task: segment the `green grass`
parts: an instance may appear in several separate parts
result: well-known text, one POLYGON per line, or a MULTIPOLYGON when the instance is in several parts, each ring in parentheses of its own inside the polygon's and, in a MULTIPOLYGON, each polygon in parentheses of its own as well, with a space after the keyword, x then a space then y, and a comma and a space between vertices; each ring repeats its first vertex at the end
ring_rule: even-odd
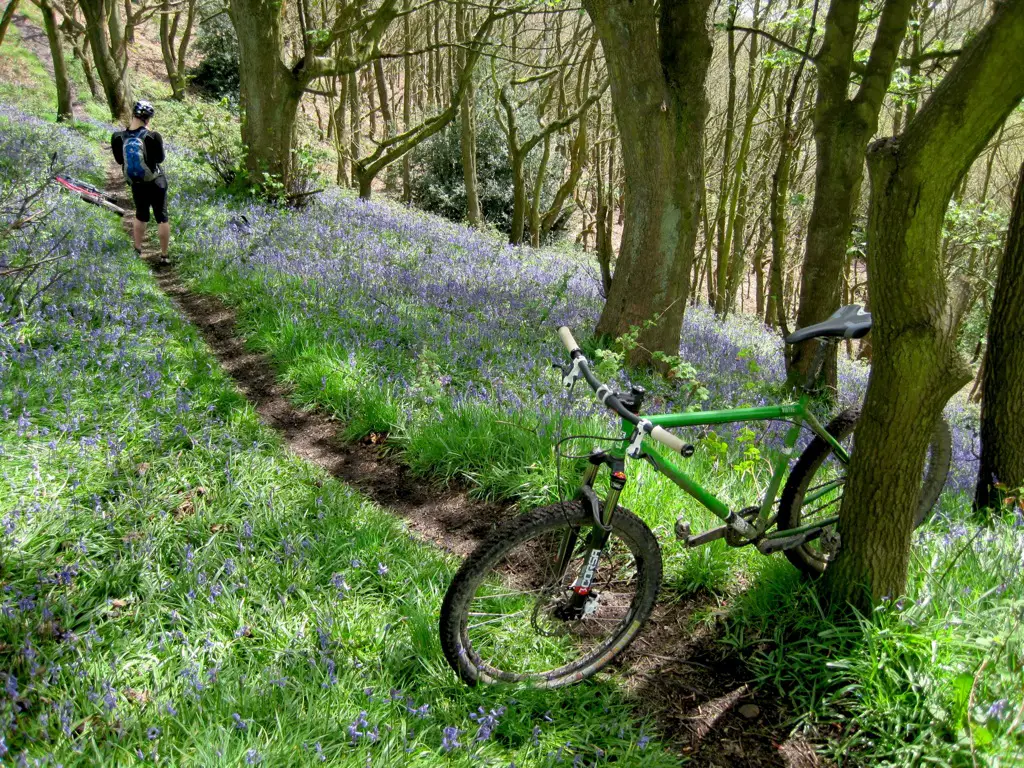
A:
MULTIPOLYGON (((123 442, 118 455, 45 449, 45 440, 18 442, 6 423, 4 468, 11 486, 3 506, 51 505, 21 532, 5 578, 10 589, 29 589, 78 558, 89 563, 70 584, 47 589, 64 627, 81 635, 71 644, 56 637, 34 644, 44 665, 72 665, 34 699, 36 724, 52 702, 71 701, 78 713, 75 738, 50 744, 40 740, 47 727, 58 740, 59 716, 22 734, 34 755, 57 754, 65 764, 128 763, 135 748, 158 751, 181 764, 239 764, 255 748, 267 764, 315 763, 317 741, 333 764, 363 765, 368 750, 376 764, 469 764, 466 751, 441 752, 441 728, 454 724, 472 740, 471 710, 510 704, 496 740, 478 745, 484 760, 546 766, 567 739, 589 756, 602 748, 624 765, 669 764, 669 756, 651 747, 640 753, 629 708, 608 680, 555 694, 469 690, 457 685, 438 654, 434 624, 439 599, 455 563, 410 539, 403 527, 383 511, 288 455, 231 388, 189 330, 172 319, 169 306, 136 266, 119 261, 134 297, 169 321, 171 332, 138 336, 135 353, 150 362, 162 351, 165 381, 145 402, 80 380, 71 387, 75 412, 95 414, 98 432, 123 442), (364 709, 370 723, 392 726, 376 745, 352 748, 345 730, 364 709), (431 710, 425 723, 381 695, 394 686, 431 710), (185 673, 203 675, 216 667, 218 681, 192 698, 185 673), (217 579, 244 579, 212 601, 201 591, 217 579), (115 713, 105 712, 101 701, 105 682, 118 692, 115 713), (325 652, 336 659, 335 682, 326 688, 325 652), (194 407, 179 415, 176 394, 182 386, 194 407), (351 589, 342 601, 330 581, 337 573, 351 589), (150 702, 139 704, 125 691, 144 691, 150 702), (534 724, 543 726, 539 747, 531 743, 534 724), (406 753, 408 731, 416 731, 412 753, 406 753), (186 500, 194 511, 175 516, 186 500), (234 712, 248 724, 235 729, 234 712), (327 632, 326 652, 316 629, 327 632)), ((650 523, 665 548, 665 600, 711 593, 717 606, 694 619, 715 624, 723 654, 742 653, 759 684, 788 698, 794 729, 809 734, 837 764, 997 766, 1024 765, 1021 709, 1024 687, 1021 639, 1024 549, 1018 512, 983 530, 959 525, 963 499, 943 499, 949 522, 936 524, 915 543, 906 601, 853 620, 831 613, 782 557, 767 558, 717 542, 700 550, 683 549, 670 535, 674 519, 683 515, 699 530, 717 521, 667 481, 640 465, 622 501, 650 523)), ((279 285, 272 296, 258 279, 244 280, 203 252, 198 237, 185 255, 195 286, 234 304, 251 345, 270 354, 300 403, 323 406, 344 420, 349 437, 389 431, 392 447, 427 482, 460 479, 485 498, 518 498, 526 507, 558 496, 550 435, 534 424, 485 405, 455 406, 433 386, 431 365, 325 343, 319 329, 285 309, 304 287, 279 285), (367 382, 367 373, 383 365, 407 372, 418 384, 412 395, 367 382)), ((737 508, 756 500, 766 477, 734 469, 735 453, 723 456, 705 439, 685 468, 737 508)), ((11 664, 29 665, 12 650, 55 629, 37 622, 3 625, 11 664)), ((21 383, 32 409, 40 407, 59 372, 52 370, 21 383)), ((569 419, 565 431, 601 434, 607 423, 569 419)), ((30 342, 43 347, 65 332, 41 324, 30 342)), ((199 219, 219 227, 224 211, 209 209, 199 219)), ((171 106, 167 125, 185 118, 171 106)))
POLYGON ((641 727, 611 681, 550 693, 526 690, 469 689, 456 682, 440 655, 435 628, 440 599, 456 563, 431 547, 415 542, 397 519, 288 453, 237 393, 190 327, 183 324, 111 224, 106 249, 82 266, 92 275, 92 287, 66 300, 69 310, 21 329, 18 343, 28 349, 60 348, 47 365, 15 367, 4 402, 32 415, 32 427, 22 435, 15 419, 0 426, 7 482, 0 496, 12 532, 3 545, 3 581, 10 617, 0 619, 0 653, 31 714, 6 741, 7 749, 72 765, 133 764, 137 748, 183 765, 240 765, 253 749, 267 765, 318 764, 320 753, 333 765, 438 765, 549 765, 557 748, 592 759, 599 749, 628 765, 674 765, 675 760, 656 746, 637 747, 641 727), (476 726, 468 715, 480 708, 508 707, 492 740, 475 743, 476 726), (379 738, 350 738, 347 729, 362 713, 379 738), (443 727, 461 728, 463 749, 441 751, 443 727), (50 443, 66 413, 80 415, 75 431, 50 443), (32 594, 38 607, 15 611, 16 596, 32 594), (63 736, 62 706, 75 711, 63 736), (423 719, 408 711, 427 705, 423 719))
MULTIPOLYGON (((948 520, 936 522, 914 547, 907 598, 923 606, 911 611, 884 607, 874 616, 852 620, 821 608, 814 589, 779 555, 766 559, 750 549, 732 549, 721 541, 697 550, 684 549, 672 536, 672 524, 681 515, 698 531, 717 524, 716 518, 642 463, 630 466, 631 480, 621 501, 650 524, 663 546, 666 567, 663 600, 688 599, 696 594, 712 594, 716 608, 694 618, 716 624, 723 654, 741 655, 759 683, 786 698, 793 714, 792 727, 822 745, 822 751, 840 764, 905 765, 1018 765, 1024 758, 1019 714, 1024 681, 1020 636, 1023 542, 1013 515, 980 536, 991 539, 992 567, 971 567, 946 540, 962 541, 962 498, 945 496, 939 506, 948 520), (930 594, 942 573, 950 591, 942 603, 930 594), (986 611, 974 610, 971 595, 984 594, 990 604, 986 611)), ((379 355, 368 345, 355 351, 324 342, 323 328, 290 309, 309 301, 308 286, 241 273, 199 251, 188 251, 185 267, 199 290, 218 295, 238 310, 243 333, 252 347, 270 355, 282 376, 294 385, 296 401, 325 408, 345 421, 353 438, 371 431, 391 433, 390 446, 425 482, 459 480, 485 498, 517 499, 525 509, 557 498, 553 441, 551 413, 537 411, 536 422, 485 404, 454 405, 439 389, 431 388, 429 364, 379 355), (380 369, 405 371, 416 384, 404 394, 378 387, 367 373, 380 369)), ((684 464, 686 471, 736 509, 754 503, 764 492, 768 471, 763 456, 752 470, 742 468, 742 448, 691 435, 698 452, 684 464)), ((609 434, 607 421, 566 419, 563 433, 609 434)), ((565 460, 563 470, 569 493, 575 465, 565 460)), ((444 348, 429 349, 426 361, 444 359, 444 348)), ((583 439, 568 450, 585 453, 592 443, 583 439)))

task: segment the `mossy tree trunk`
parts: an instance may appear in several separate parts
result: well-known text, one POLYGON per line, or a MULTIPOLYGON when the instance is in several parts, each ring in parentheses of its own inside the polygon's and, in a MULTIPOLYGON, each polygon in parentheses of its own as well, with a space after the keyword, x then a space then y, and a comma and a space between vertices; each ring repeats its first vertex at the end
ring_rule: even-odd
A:
MULTIPOLYGON (((816 55, 817 93, 814 116, 814 134, 816 153, 816 173, 813 203, 807 228, 806 247, 802 270, 797 326, 802 327, 823 321, 839 307, 843 273, 856 205, 860 194, 867 144, 877 129, 879 113, 895 67, 900 45, 905 35, 914 0, 885 0, 870 55, 855 96, 849 96, 851 78, 853 74, 861 0, 832 0, 829 7, 821 49, 816 55)), ((795 346, 787 360, 789 379, 795 385, 804 381, 817 348, 815 339, 795 346)), ((826 381, 835 387, 837 379, 834 347, 826 366, 826 381)))
POLYGON ((1024 165, 1021 166, 1004 256, 996 284, 988 330, 988 342, 983 374, 981 418, 981 456, 975 503, 979 509, 1000 504, 1005 493, 1016 494, 1024 484, 1024 304, 1021 299, 1024 294, 1024 165))
POLYGON ((111 26, 110 12, 117 13, 117 9, 110 0, 78 0, 85 19, 85 31, 93 56, 94 69, 103 89, 113 120, 128 120, 133 97, 130 85, 126 76, 126 68, 119 65, 115 57, 115 48, 118 41, 112 41, 109 36, 109 30, 111 26))
POLYGON ((14 15, 21 0, 9 0, 0 20, 0 45, 2 45, 14 15))
POLYGON ((292 187, 294 129, 298 106, 307 87, 316 78, 349 75, 378 56, 378 44, 391 23, 399 14, 396 0, 384 0, 372 14, 363 16, 361 4, 339 5, 335 19, 315 34, 312 24, 319 11, 307 7, 305 0, 299 0, 296 14, 301 28, 301 53, 294 59, 286 55, 281 3, 277 0, 230 0, 229 11, 238 39, 241 100, 243 111, 242 138, 247 148, 247 169, 253 182, 288 192, 292 187), (337 44, 345 38, 353 41, 342 54, 337 52, 337 44))
POLYGON ((57 20, 54 8, 44 0, 36 0, 43 17, 44 27, 47 37, 53 65, 57 99, 57 122, 73 120, 73 94, 57 20))
POLYGON ((840 518, 841 550, 826 572, 824 586, 831 597, 867 610, 879 598, 901 594, 905 586, 912 526, 931 428, 949 397, 971 378, 969 369, 957 350, 957 329, 965 306, 964 291, 949 292, 940 251, 944 215, 953 190, 983 148, 1024 96, 1024 0, 1007 0, 997 5, 991 19, 973 39, 931 97, 899 137, 876 142, 868 151, 871 196, 868 233, 868 267, 874 316, 872 369, 862 415, 854 435, 856 444, 840 518))
POLYGON ((652 0, 583 0, 601 42, 609 73, 613 106, 621 142, 626 192, 622 241, 608 297, 597 326, 597 333, 616 337, 652 321, 638 336, 642 347, 632 355, 632 362, 647 362, 652 352, 677 353, 704 191, 704 132, 709 107, 704 85, 713 50, 708 15, 711 0, 663 0, 658 8, 652 0))
POLYGON ((172 8, 171 0, 163 0, 160 18, 160 32, 161 50, 172 91, 172 98, 179 101, 184 99, 186 87, 186 70, 187 56, 197 9, 197 0, 186 0, 184 10, 172 8))

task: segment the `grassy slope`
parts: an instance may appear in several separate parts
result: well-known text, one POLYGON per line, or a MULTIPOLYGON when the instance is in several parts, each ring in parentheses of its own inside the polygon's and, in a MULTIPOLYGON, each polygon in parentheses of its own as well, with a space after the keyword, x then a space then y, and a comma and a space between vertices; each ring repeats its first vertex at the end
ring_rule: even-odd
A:
MULTIPOLYGON (((1012 766, 1022 760, 1020 594, 1024 594, 1022 516, 1012 511, 990 531, 962 523, 963 496, 943 499, 944 518, 917 536, 906 600, 881 607, 874 617, 851 622, 831 616, 818 605, 813 590, 779 557, 767 559, 717 543, 697 551, 682 549, 671 537, 671 524, 680 511, 699 527, 711 520, 673 486, 637 467, 625 502, 651 524, 665 547, 667 595, 706 588, 720 596, 723 644, 747 655, 757 679, 789 697, 798 715, 796 725, 831 737, 826 751, 840 763, 851 755, 870 764, 889 765, 983 763, 1012 766)), ((488 403, 445 393, 442 382, 471 373, 442 368, 451 350, 414 329, 418 316, 435 312, 415 293, 408 294, 408 305, 389 307, 409 324, 374 323, 352 290, 332 290, 330 281, 349 266, 316 255, 321 221, 314 213, 299 227, 288 214, 277 219, 277 243, 254 238, 233 251, 227 240, 205 239, 226 225, 230 215, 214 208, 199 213, 204 235, 184 244, 186 268, 201 289, 218 294, 238 308, 251 343, 275 357, 283 375, 297 385, 300 400, 329 408, 349 422, 354 433, 390 430, 403 458, 426 479, 458 475, 489 495, 517 495, 529 504, 551 498, 555 492, 551 444, 556 415, 542 400, 515 396, 517 381, 502 398, 492 391, 488 403), (416 337, 417 343, 395 351, 394 334, 416 337), (405 373, 405 381, 393 381, 396 368, 405 373)), ((756 497, 765 480, 761 459, 753 471, 742 463, 743 445, 727 446, 705 439, 686 470, 739 506, 756 497)), ((542 357, 545 347, 536 330, 515 329, 501 344, 507 357, 518 344, 535 344, 527 353, 542 357)), ((570 418, 565 432, 609 433, 606 419, 570 418)), ((414 239, 393 244, 397 252, 419 248, 428 261, 430 249, 414 239)), ((325 218, 343 219, 350 214, 343 202, 325 218)), ((365 259, 388 259, 368 247, 365 259)), ((502 373, 498 357, 484 363, 502 373)))
MULTIPOLYGON (((670 584, 680 591, 709 587, 722 596, 728 614, 723 641, 749 653, 761 679, 791 695, 804 723, 825 725, 836 738, 833 754, 840 758, 851 749, 870 763, 904 765, 919 762, 961 764, 972 759, 1008 766, 1020 760, 1021 661, 1016 617, 1019 613, 1021 538, 1012 516, 992 533, 970 529, 953 520, 923 536, 915 553, 908 603, 883 608, 873 620, 854 624, 831 622, 815 603, 813 594, 779 559, 765 560, 719 546, 691 553, 669 544, 666 563, 670 584)), ((466 477, 491 494, 517 493, 532 501, 551 497, 553 477, 548 436, 524 430, 521 410, 465 402, 446 408, 438 363, 448 355, 443 345, 417 348, 403 360, 365 344, 355 347, 325 342, 322 312, 308 312, 309 282, 282 280, 279 270, 250 270, 239 257, 214 246, 208 236, 224 231, 232 214, 204 199, 199 210, 180 197, 175 223, 188 229, 178 241, 198 286, 226 297, 239 307, 254 343, 277 356, 283 374, 298 384, 300 398, 332 408, 349 420, 355 433, 376 429, 394 429, 408 461, 426 474, 466 477), (399 389, 367 384, 382 366, 398 367, 414 385, 399 389), (416 416, 439 401, 445 418, 428 420, 416 416)), ((678 496, 656 478, 641 474, 629 502, 665 535, 680 503, 678 496)), ((719 477, 727 461, 703 454, 689 466, 698 478, 719 477)), ((736 500, 750 497, 750 473, 725 471, 736 500)), ((370 340, 386 341, 383 330, 370 331, 370 340)), ((299 241, 298 247, 315 253, 316 244, 299 241)), ((957 501, 949 498, 945 510, 955 513, 957 501)), ((603 425, 591 420, 584 423, 589 432, 603 425)), ((283 217, 274 223, 288 231, 283 217)))
MULTIPOLYGON (((273 356, 303 402, 324 406, 348 421, 353 434, 388 430, 403 459, 426 478, 461 477, 489 496, 517 496, 528 505, 552 499, 556 490, 552 444, 558 419, 557 382, 541 366, 546 354, 559 354, 550 337, 550 319, 575 318, 576 328, 586 321, 588 307, 571 306, 553 279, 541 297, 515 294, 537 262, 564 264, 564 257, 528 252, 510 255, 456 228, 384 205, 366 206, 342 199, 304 214, 271 212, 249 205, 234 208, 184 191, 187 203, 180 219, 191 234, 178 239, 187 271, 201 290, 213 292, 236 306, 251 344, 273 356), (549 312, 547 327, 537 321, 549 312)), ((923 761, 956 766, 972 758, 1000 766, 1021 761, 1021 644, 1018 623, 1024 551, 1020 513, 1011 512, 989 532, 963 523, 964 496, 946 495, 941 520, 917 537, 906 602, 882 607, 873 618, 850 623, 827 615, 781 557, 768 559, 718 543, 698 551, 683 550, 671 537, 671 524, 680 511, 700 528, 710 517, 668 483, 640 467, 624 501, 651 523, 666 549, 668 595, 706 588, 720 596, 724 643, 750 656, 750 667, 762 682, 789 696, 801 725, 832 738, 827 751, 840 762, 851 754, 872 764, 907 765, 923 761)), ((686 469, 738 507, 750 502, 766 482, 762 457, 745 462, 747 445, 735 434, 730 445, 705 437, 686 469)), ((770 383, 757 372, 766 365, 757 332, 742 326, 717 332, 748 334, 747 349, 709 338, 704 362, 708 386, 745 380, 752 385, 719 386, 722 399, 755 402, 771 393, 770 383)), ((608 433, 608 421, 588 414, 585 396, 565 432, 608 433)))
MULTIPOLYGON (((399 521, 288 454, 234 390, 191 328, 183 324, 132 254, 117 221, 65 198, 48 224, 47 238, 70 234, 66 252, 75 269, 24 321, 0 327, 0 434, 5 482, 0 488, 0 658, 0 764, 21 755, 50 765, 116 765, 159 760, 184 765, 484 765, 542 766, 579 757, 592 764, 603 754, 621 764, 667 766, 677 762, 648 739, 611 682, 552 693, 467 688, 457 683, 439 655, 435 625, 441 593, 455 566, 451 559, 410 539, 399 521), (475 714, 501 712, 493 737, 478 742, 475 714), (459 730, 451 752, 441 747, 446 727, 459 730)), ((1 117, 4 132, 28 131, 35 143, 47 143, 36 125, 1 117)))

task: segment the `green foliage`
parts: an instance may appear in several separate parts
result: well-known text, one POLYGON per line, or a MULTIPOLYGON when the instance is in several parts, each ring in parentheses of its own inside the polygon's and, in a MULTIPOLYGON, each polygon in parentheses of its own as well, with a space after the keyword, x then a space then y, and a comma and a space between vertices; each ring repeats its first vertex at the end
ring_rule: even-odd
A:
MULTIPOLYGON (((417 147, 411 154, 414 167, 412 189, 413 201, 420 208, 458 222, 464 221, 466 216, 466 193, 461 152, 461 129, 457 121, 417 147)), ((513 176, 508 154, 507 140, 487 103, 481 99, 475 112, 477 124, 477 166, 478 190, 482 212, 487 223, 506 235, 511 233, 513 203, 513 176)), ((565 169, 565 158, 553 149, 549 158, 547 173, 542 193, 542 203, 551 202, 565 169)), ((524 170, 530 190, 540 162, 541 150, 538 146, 527 159, 524 170)), ((536 119, 524 111, 520 118, 523 132, 536 128, 536 119)))
MULTIPOLYGON (((464 221, 466 213, 466 193, 463 174, 459 126, 454 122, 443 131, 419 145, 412 153, 414 169, 412 195, 417 206, 455 221, 464 221)), ((494 120, 479 113, 477 129, 477 173, 481 208, 486 221, 506 234, 511 232, 512 195, 512 173, 507 154, 505 139, 494 120)))
POLYGON ((243 182, 245 170, 245 150, 237 126, 227 121, 224 115, 230 104, 226 98, 222 98, 218 109, 200 100, 187 104, 181 128, 180 142, 194 148, 208 170, 228 188, 236 188, 243 182))
POLYGON ((953 199, 948 207, 943 228, 946 273, 953 275, 972 292, 974 300, 960 328, 959 339, 962 352, 971 359, 987 334, 989 309, 996 278, 1001 262, 1008 222, 1008 215, 990 204, 970 201, 958 201, 953 199))
POLYGON ((218 13, 199 25, 195 49, 202 57, 198 65, 189 71, 190 85, 202 93, 217 99, 228 99, 233 102, 238 102, 240 84, 239 65, 239 47, 234 27, 226 13, 218 13))
POLYGON ((643 326, 632 326, 628 331, 617 338, 612 348, 595 350, 596 361, 595 372, 599 378, 606 381, 614 380, 627 366, 627 362, 633 353, 640 350, 648 353, 664 377, 677 387, 681 401, 688 403, 684 410, 690 411, 699 409, 701 403, 707 401, 709 394, 707 388, 700 382, 697 368, 679 355, 668 355, 660 350, 651 353, 640 344, 639 337, 642 331, 656 325, 658 318, 646 321, 643 326))
POLYGON ((1019 729, 1022 716, 1020 693, 1024 664, 1022 581, 1020 528, 1023 518, 1012 512, 989 528, 970 530, 961 525, 941 522, 915 535, 906 598, 884 602, 872 615, 849 619, 819 604, 813 585, 795 580, 768 561, 747 592, 735 601, 725 627, 726 641, 752 656, 752 664, 759 682, 789 694, 800 713, 797 728, 810 733, 827 727, 837 735, 826 753, 841 763, 890 766, 1005 766, 1022 764, 1024 740, 1019 729))

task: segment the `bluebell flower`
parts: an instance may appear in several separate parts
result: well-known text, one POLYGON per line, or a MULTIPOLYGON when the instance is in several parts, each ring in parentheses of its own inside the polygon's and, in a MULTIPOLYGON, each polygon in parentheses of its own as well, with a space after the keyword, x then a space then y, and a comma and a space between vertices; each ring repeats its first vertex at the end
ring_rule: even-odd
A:
POLYGON ((458 740, 460 729, 454 726, 448 726, 443 729, 441 747, 444 752, 450 752, 454 749, 462 747, 462 745, 458 740))

